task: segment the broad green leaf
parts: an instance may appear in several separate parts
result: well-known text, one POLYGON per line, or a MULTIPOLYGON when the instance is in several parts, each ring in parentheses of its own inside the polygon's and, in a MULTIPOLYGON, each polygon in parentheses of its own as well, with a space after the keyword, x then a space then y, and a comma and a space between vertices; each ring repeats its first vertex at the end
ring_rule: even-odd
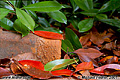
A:
POLYGON ((4 18, 10 11, 10 10, 4 8, 0 8, 0 19, 4 18))
POLYGON ((91 29, 93 25, 93 21, 95 21, 91 18, 83 20, 78 23, 79 32, 85 32, 91 29))
POLYGON ((107 15, 105 14, 98 14, 97 13, 96 18, 101 19, 107 19, 107 15))
POLYGON ((79 12, 82 14, 89 16, 95 16, 97 14, 98 10, 99 9, 91 9, 91 10, 79 12))
POLYGON ((120 0, 111 0, 109 1, 103 5, 99 11, 100 12, 106 12, 111 10, 116 9, 119 7, 120 7, 120 0))
POLYGON ((32 31, 34 31, 35 22, 34 21, 30 15, 29 15, 24 11, 20 9, 16 8, 16 14, 18 18, 21 22, 23 24, 29 29, 32 31))
POLYGON ((50 27, 44 27, 40 26, 36 28, 35 27, 35 31, 48 31, 58 33, 60 34, 63 33, 62 31, 56 28, 50 27))
POLYGON ((58 21, 59 22, 67 24, 67 19, 65 15, 61 12, 60 11, 56 11, 54 12, 49 12, 48 15, 52 18, 58 21))
POLYGON ((73 10, 74 12, 78 10, 80 8, 75 4, 74 0, 70 0, 71 3, 73 7, 73 10))
POLYGON ((75 50, 81 48, 82 48, 82 46, 77 35, 70 29, 68 28, 66 28, 65 33, 66 40, 67 38, 72 44, 75 50))
POLYGON ((10 10, 14 10, 11 6, 4 1, 0 1, 0 8, 5 8, 10 10))
MULTIPOLYGON (((65 66, 75 63, 74 59, 58 59, 60 60, 55 60, 47 63, 44 67, 45 71, 59 70, 60 69, 63 67, 67 67, 65 66)), ((78 60, 77 59, 77 61, 78 61, 78 60)))
POLYGON ((43 1, 41 2, 40 2, 33 4, 23 7, 25 9, 31 10, 34 11, 46 12, 50 12, 60 10, 62 7, 63 9, 63 6, 57 2, 55 1, 43 1))
POLYGON ((93 9, 93 0, 74 0, 77 5, 83 10, 87 11, 88 10, 93 9))
POLYGON ((43 17, 38 17, 38 23, 39 23, 44 27, 50 27, 50 25, 47 20, 43 17))
POLYGON ((62 40, 62 47, 61 45, 62 51, 63 49, 66 53, 69 52, 73 52, 74 50, 74 49, 70 41, 66 39, 64 40, 62 40))
POLYGON ((26 11, 30 16, 36 20, 38 19, 38 18, 35 12, 30 10, 26 10, 26 11))
POLYGON ((116 26, 116 27, 120 28, 120 20, 118 19, 102 19, 99 21, 103 21, 101 22, 108 24, 112 26, 116 26))
POLYGON ((7 30, 14 30, 13 27, 13 22, 10 20, 6 18, 2 18, 0 21, 0 26, 7 30))
POLYGON ((28 36, 29 30, 26 26, 21 23, 19 19, 16 19, 13 25, 14 29, 22 34, 22 37, 26 36, 27 34, 28 36))

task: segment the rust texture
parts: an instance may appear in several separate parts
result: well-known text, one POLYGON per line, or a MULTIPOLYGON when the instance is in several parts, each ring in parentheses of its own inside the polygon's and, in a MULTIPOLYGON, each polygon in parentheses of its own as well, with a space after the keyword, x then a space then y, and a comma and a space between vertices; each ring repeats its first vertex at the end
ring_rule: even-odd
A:
POLYGON ((12 53, 14 57, 15 56, 19 54, 26 53, 34 53, 39 60, 44 64, 45 64, 50 61, 57 59, 60 59, 61 57, 61 40, 56 40, 48 39, 41 37, 35 35, 31 33, 28 35, 22 38, 20 34, 15 33, 7 31, 1 31, 0 34, 0 59, 8 57, 9 59, 12 55, 12 53))

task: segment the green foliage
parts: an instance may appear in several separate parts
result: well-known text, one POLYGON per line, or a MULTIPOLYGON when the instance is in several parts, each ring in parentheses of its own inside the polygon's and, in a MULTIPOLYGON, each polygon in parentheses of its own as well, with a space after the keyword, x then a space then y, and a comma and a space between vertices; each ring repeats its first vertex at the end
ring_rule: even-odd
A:
POLYGON ((54 12, 49 12, 48 15, 52 18, 62 23, 68 24, 67 23, 67 19, 65 15, 61 12, 60 11, 56 11, 54 12))
MULTIPOLYGON (((75 63, 75 60, 73 59, 58 59, 60 60, 55 60, 47 63, 44 67, 45 71, 58 70, 59 70, 71 64, 75 63)), ((78 61, 77 59, 76 61, 78 61)))
POLYGON ((10 20, 6 18, 2 18, 1 20, 0 18, 0 26, 4 28, 5 29, 9 30, 13 30, 13 22, 10 20))
MULTIPOLYGON (((22 35, 22 37, 27 35, 30 31, 30 29, 33 33, 35 29, 36 30, 50 31, 58 33, 62 33, 62 31, 58 29, 51 27, 50 26, 49 19, 47 19, 45 18, 49 16, 53 19, 57 21, 62 23, 66 23, 67 25, 67 19, 65 15, 60 11, 59 10, 63 8, 64 8, 64 6, 56 1, 42 1, 38 2, 40 1, 31 0, 27 1, 28 0, 24 1, 20 0, 13 1, 9 1, 5 0, 7 1, 1 1, 0 6, 0 26, 7 30, 15 30, 21 33, 22 35), (8 19, 7 18, 11 17, 6 15, 8 14, 10 15, 14 15, 13 19, 12 20, 12 21, 8 19), (39 16, 38 13, 42 14, 44 16, 42 17, 37 17, 39 16), (48 15, 45 14, 47 13, 48 15), (5 16, 6 18, 4 18, 5 16), (46 13, 43 13, 44 12, 46 13)), ((67 4, 66 6, 68 6, 67 4)))
POLYGON ((31 16, 29 15, 24 11, 20 9, 16 8, 16 14, 21 23, 23 24, 32 31, 34 31, 35 23, 31 16))
POLYGON ((118 19, 101 19, 101 21, 112 26, 116 26, 116 27, 120 28, 120 20, 118 19))
POLYGON ((0 8, 0 19, 4 18, 10 11, 10 10, 2 8, 0 8))
POLYGON ((89 10, 93 9, 93 0, 74 0, 75 2, 81 9, 86 11, 89 10))
POLYGON ((76 50, 83 47, 82 46, 81 44, 80 44, 78 36, 70 29, 68 28, 66 28, 65 32, 66 36, 65 34, 66 39, 68 39, 70 41, 74 48, 76 50))
POLYGON ((19 19, 16 19, 13 25, 14 29, 22 34, 22 37, 26 36, 27 34, 28 36, 29 30, 26 26, 21 23, 19 19))
POLYGON ((90 18, 88 19, 83 20, 78 23, 79 32, 85 32, 91 29, 93 25, 93 19, 90 18))
POLYGON ((62 40, 62 51, 63 49, 66 53, 69 52, 73 52, 74 50, 74 49, 70 41, 66 39, 64 40, 62 40))
POLYGON ((59 10, 63 8, 63 6, 57 2, 53 1, 44 1, 40 2, 33 4, 23 7, 25 9, 31 10, 34 11, 46 12, 50 12, 59 10))

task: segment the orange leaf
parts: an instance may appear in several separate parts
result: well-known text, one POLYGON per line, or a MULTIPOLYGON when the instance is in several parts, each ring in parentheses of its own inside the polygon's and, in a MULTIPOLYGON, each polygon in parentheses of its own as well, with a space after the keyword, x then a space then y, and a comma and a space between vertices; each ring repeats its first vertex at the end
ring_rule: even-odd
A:
POLYGON ((118 64, 109 64, 102 66, 89 71, 92 73, 94 73, 104 75, 104 71, 106 68, 110 68, 120 70, 120 65, 118 64))
POLYGON ((60 34, 52 32, 46 31, 34 31, 34 35, 35 34, 42 37, 53 39, 63 39, 63 36, 60 34))
POLYGON ((80 70, 85 70, 94 69, 93 63, 91 61, 89 62, 83 62, 79 64, 76 68, 75 72, 79 71, 80 70))
POLYGON ((94 59, 99 57, 104 53, 102 53, 99 51, 93 48, 89 48, 87 49, 79 49, 74 51, 74 53, 78 54, 79 55, 85 55, 89 56, 89 57, 94 59))
POLYGON ((114 59, 114 62, 118 62, 118 57, 116 56, 108 56, 104 58, 99 61, 100 64, 100 62, 103 63, 108 60, 112 58, 114 59))
POLYGON ((70 76, 72 73, 72 71, 67 69, 63 69, 61 70, 51 71, 51 73, 55 76, 65 75, 70 76))
POLYGON ((41 70, 44 70, 44 66, 40 61, 28 60, 20 60, 22 61, 17 61, 24 66, 30 65, 31 66, 41 70))

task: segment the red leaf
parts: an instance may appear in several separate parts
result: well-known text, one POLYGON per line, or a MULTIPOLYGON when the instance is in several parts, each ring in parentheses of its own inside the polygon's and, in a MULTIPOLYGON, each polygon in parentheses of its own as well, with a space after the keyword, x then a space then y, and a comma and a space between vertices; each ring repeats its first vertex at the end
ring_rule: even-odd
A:
POLYGON ((99 51, 93 48, 89 48, 87 49, 79 49, 74 51, 74 53, 78 54, 79 55, 85 55, 89 56, 89 57, 94 59, 99 57, 104 53, 102 53, 99 51))
POLYGON ((53 39, 63 39, 63 36, 60 34, 52 32, 46 31, 34 31, 34 35, 35 34, 42 37, 53 39))
POLYGON ((120 65, 116 64, 109 64, 102 66, 89 71, 92 73, 94 73, 104 75, 104 71, 106 68, 110 68, 120 70, 120 65))
POLYGON ((12 73, 6 69, 1 67, 0 68, 0 78, 3 78, 1 77, 6 76, 13 75, 13 73, 12 73))
POLYGON ((31 66, 41 70, 44 70, 44 66, 40 61, 28 60, 20 60, 22 61, 17 61, 24 66, 30 65, 31 66))
POLYGON ((64 69, 60 70, 52 71, 51 73, 55 76, 65 75, 70 76, 72 72, 72 71, 67 69, 64 69))
MULTIPOLYGON (((39 79, 47 79, 53 76, 52 73, 50 71, 44 71, 39 68, 40 66, 37 65, 36 63, 41 64, 41 63, 39 63, 39 61, 37 62, 36 61, 25 60, 28 61, 29 63, 26 64, 26 63, 24 65, 22 65, 18 62, 19 61, 13 60, 15 64, 17 64, 25 73, 33 77, 33 78, 39 78, 39 79), (30 62, 32 62, 32 64, 30 64, 30 62), (33 66, 34 63, 36 64, 33 66), (28 64, 30 64, 29 66, 28 64), (33 62, 35 62, 33 63, 33 62)), ((24 61, 23 61, 24 62, 24 61)), ((42 68, 43 69, 43 68, 42 68)))
POLYGON ((89 62, 83 62, 79 64, 76 68, 75 72, 79 71, 80 70, 85 70, 94 69, 93 63, 91 61, 89 62))

